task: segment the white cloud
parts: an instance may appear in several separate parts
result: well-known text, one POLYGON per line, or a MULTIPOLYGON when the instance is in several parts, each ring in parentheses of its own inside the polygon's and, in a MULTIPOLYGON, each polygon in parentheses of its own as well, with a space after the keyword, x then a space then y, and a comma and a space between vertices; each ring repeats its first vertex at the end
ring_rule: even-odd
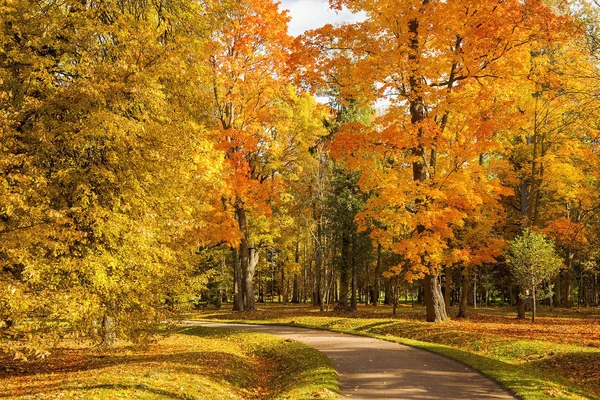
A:
POLYGON ((329 4, 327 0, 282 0, 281 8, 289 10, 289 14, 291 18, 288 28, 290 35, 297 36, 303 33, 307 30, 319 28, 327 24, 333 24, 352 23, 362 21, 366 18, 364 13, 354 14, 346 9, 339 11, 329 9, 329 4))

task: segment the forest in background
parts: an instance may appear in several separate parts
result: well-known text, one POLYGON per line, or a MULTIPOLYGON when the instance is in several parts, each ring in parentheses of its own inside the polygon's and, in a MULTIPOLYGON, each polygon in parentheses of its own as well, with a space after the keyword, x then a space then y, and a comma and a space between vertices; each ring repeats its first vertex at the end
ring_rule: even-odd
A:
POLYGON ((529 295, 536 293, 550 306, 596 306, 599 302, 599 147, 600 42, 597 5, 582 1, 455 0, 331 1, 332 7, 366 13, 363 23, 318 28, 294 39, 287 34, 288 16, 271 0, 109 0, 3 0, 0 11, 0 348, 19 357, 42 356, 63 336, 87 338, 110 346, 118 337, 143 342, 180 306, 231 301, 236 311, 253 311, 260 301, 309 302, 323 309, 356 310, 358 302, 396 304, 399 294, 425 304, 427 321, 446 321, 450 304, 458 304, 458 316, 466 316, 469 303, 516 303, 523 318, 529 295), (520 261, 536 273, 517 274, 520 261), (327 97, 328 104, 318 104, 314 96, 327 97), (548 252, 533 253, 538 244, 548 252))

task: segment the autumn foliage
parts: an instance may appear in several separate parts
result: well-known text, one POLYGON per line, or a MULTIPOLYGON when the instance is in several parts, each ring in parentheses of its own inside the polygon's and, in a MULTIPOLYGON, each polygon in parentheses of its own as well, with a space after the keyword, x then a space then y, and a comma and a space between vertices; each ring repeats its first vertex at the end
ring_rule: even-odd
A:
POLYGON ((588 2, 439 0, 335 0, 330 6, 364 14, 363 22, 318 28, 293 39, 287 32, 289 17, 279 3, 270 0, 80 1, 7 0, 0 3, 0 347, 21 359, 31 354, 44 355, 56 340, 68 336, 92 338, 96 343, 113 344, 118 337, 143 342, 177 307, 231 301, 236 311, 255 311, 257 302, 277 296, 284 302, 311 302, 323 311, 336 302, 338 310, 357 310, 357 302, 397 304, 399 290, 415 290, 427 309, 426 321, 447 321, 450 303, 459 303, 458 316, 465 317, 468 303, 498 298, 523 305, 524 285, 507 265, 507 244, 525 230, 543 232, 553 243, 563 266, 534 284, 551 293, 549 306, 600 303, 599 267, 598 128, 599 59, 598 16, 588 2), (328 99, 318 104, 315 95, 328 99))

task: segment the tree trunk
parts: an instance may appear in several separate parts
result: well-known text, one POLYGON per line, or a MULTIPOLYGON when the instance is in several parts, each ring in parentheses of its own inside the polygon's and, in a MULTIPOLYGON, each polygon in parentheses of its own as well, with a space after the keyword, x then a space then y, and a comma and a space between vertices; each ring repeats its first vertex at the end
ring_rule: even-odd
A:
POLYGON ((475 309, 477 309, 477 281, 476 277, 474 277, 473 288, 473 304, 475 309))
POLYGON ((446 309, 446 313, 449 314, 449 310, 451 301, 451 297, 452 277, 452 271, 450 267, 446 267, 445 270, 445 274, 444 295, 444 301, 446 309))
POLYGON ((469 282, 469 271, 468 267, 463 267, 462 278, 461 293, 459 305, 459 310, 456 318, 467 318, 468 297, 470 285, 469 282))
POLYGON ((525 304, 524 297, 526 294, 525 289, 521 288, 519 288, 518 305, 518 313, 517 318, 520 319, 524 319, 525 317, 525 304))
POLYGON ((445 306, 440 283, 437 275, 431 274, 427 274, 424 279, 424 297, 427 317, 426 318, 427 322, 440 322, 448 319, 445 306))
POLYGON ((532 320, 531 320, 533 324, 535 322, 536 312, 536 306, 535 285, 532 285, 532 320))
POLYGON ((101 339, 102 337, 102 345, 111 347, 115 345, 117 337, 116 330, 116 323, 114 317, 110 316, 105 312, 102 322, 101 339))
POLYGON ((248 267, 244 277, 245 299, 245 311, 254 311, 256 310, 253 280, 254 276, 259 260, 259 250, 253 247, 249 248, 248 267))
POLYGON ((380 243, 378 243, 377 250, 377 260, 374 287, 375 296, 373 305, 378 305, 379 303, 379 299, 381 291, 381 271, 382 264, 381 266, 382 247, 380 243))
POLYGON ((564 302, 564 307, 568 308, 572 307, 572 265, 573 255, 569 248, 567 255, 567 269, 565 272, 565 281, 564 302))
POLYGON ((350 239, 347 231, 344 229, 342 236, 341 259, 340 272, 339 295, 338 302, 335 308, 336 311, 349 311, 348 303, 350 279, 349 275, 350 269, 350 239))
POLYGON ((242 279, 240 267, 240 260, 239 253, 238 249, 232 248, 233 258, 233 273, 234 277, 233 300, 233 311, 237 311, 244 312, 244 305, 242 291, 242 279))
POLYGON ((352 274, 351 285, 352 290, 351 297, 351 311, 357 311, 357 288, 356 265, 356 239, 355 234, 352 234, 351 269, 352 274))
POLYGON ((299 288, 300 286, 299 279, 300 279, 298 274, 296 272, 294 275, 293 284, 292 303, 296 304, 300 302, 300 292, 299 288))
POLYGON ((390 281, 390 286, 391 284, 392 286, 392 294, 393 300, 392 298, 393 306, 393 316, 396 316, 397 311, 398 299, 398 278, 397 275, 394 279, 394 281, 393 285, 391 283, 391 278, 390 281))
POLYGON ((281 269, 281 290, 282 302, 283 304, 287 304, 287 286, 285 280, 285 266, 282 262, 281 269))
POLYGON ((258 250, 249 247, 249 234, 247 226, 247 222, 246 211, 243 205, 238 204, 236 207, 236 212, 239 229, 242 233, 242 238, 239 245, 239 252, 242 276, 242 292, 245 311, 255 311, 255 306, 253 280, 254 273, 258 260, 258 250))
MULTIPOLYGON (((296 304, 300 302, 300 281, 299 283, 300 278, 297 270, 295 270, 294 275, 293 282, 292 303, 296 304)), ((295 260, 296 268, 298 268, 300 264, 299 263, 300 260, 299 255, 299 245, 300 241, 298 240, 296 243, 295 260)))
POLYGON ((392 288, 391 279, 389 278, 385 278, 384 281, 384 304, 387 305, 392 305, 393 301, 392 300, 392 288))

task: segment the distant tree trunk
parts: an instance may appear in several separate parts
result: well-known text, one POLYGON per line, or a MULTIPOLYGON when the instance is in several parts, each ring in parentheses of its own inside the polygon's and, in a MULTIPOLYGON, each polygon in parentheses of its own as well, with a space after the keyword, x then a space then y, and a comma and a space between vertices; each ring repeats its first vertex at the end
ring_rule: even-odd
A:
POLYGON ((315 261, 315 285, 313 297, 313 305, 319 305, 321 313, 324 309, 322 287, 322 266, 323 262, 322 231, 322 226, 321 219, 317 212, 317 207, 316 202, 313 205, 313 217, 317 223, 317 235, 314 241, 315 261))
POLYGON ((375 296, 373 304, 378 306, 379 302, 379 299, 381 291, 381 270, 382 264, 381 266, 382 247, 380 243, 378 243, 377 248, 377 260, 374 287, 375 296))
MULTIPOLYGON (((300 302, 300 281, 299 283, 300 278, 297 270, 295 270, 294 275, 293 282, 292 303, 296 304, 300 302)), ((299 256, 299 239, 296 243, 295 260, 296 268, 298 268, 300 259, 299 256)))
POLYGON ((598 304, 598 273, 596 272, 594 272, 594 305, 597 306, 598 304))
POLYGON ((518 304, 518 314, 517 318, 520 319, 524 319, 525 317, 525 296, 526 294, 525 289, 520 287, 519 289, 518 304))
POLYGON ((288 296, 287 289, 285 274, 285 265, 286 264, 282 263, 281 268, 281 288, 282 302, 283 304, 287 304, 288 300, 288 296))
POLYGON ((350 279, 349 275, 350 269, 350 245, 351 241, 345 228, 342 234, 341 253, 340 275, 339 288, 339 295, 338 302, 335 308, 336 311, 349 311, 348 303, 350 279))
POLYGON ((446 313, 449 314, 450 305, 451 303, 452 271, 450 267, 446 267, 445 270, 445 274, 444 295, 444 301, 446 309, 446 313))
POLYGON ((536 298, 535 285, 532 285, 531 290, 532 288, 532 323, 536 322, 535 321, 536 313, 536 298))
POLYGON ((237 311, 244 312, 244 304, 242 290, 242 279, 240 267, 240 260, 239 253, 238 249, 234 248, 232 249, 233 261, 233 273, 234 277, 233 300, 233 311, 237 311))
POLYGON ((115 345, 117 337, 116 330, 116 323, 114 317, 110 316, 106 311, 103 317, 101 333, 102 345, 111 347, 115 345))
POLYGON ((444 300, 442 293, 438 274, 426 274, 423 281, 424 285, 424 296, 427 318, 425 319, 429 322, 438 322, 448 320, 444 300))
POLYGON ((561 272, 559 272, 556 277, 554 281, 554 287, 552 295, 552 303, 551 301, 552 306, 561 306, 561 298, 562 300, 561 291, 561 284, 562 286, 561 277, 561 272))
POLYGON ((477 309, 477 281, 476 277, 474 277, 473 286, 473 304, 475 309, 477 309))
POLYGON ((356 235, 352 233, 352 248, 351 255, 352 253, 351 259, 352 277, 351 288, 352 286, 351 303, 351 311, 357 311, 357 278, 356 273, 357 275, 356 260, 356 235))
POLYGON ((460 296, 459 309, 457 316, 457 318, 467 318, 468 297, 470 285, 469 282, 469 270, 467 266, 463 267, 462 278, 461 292, 460 296))
POLYGON ((300 281, 299 275, 295 272, 293 282, 293 286, 292 303, 296 304, 300 302, 300 293, 299 286, 300 288, 299 279, 300 281))
POLYGON ((390 284, 392 287, 392 294, 393 312, 393 316, 396 316, 398 303, 398 276, 394 277, 394 282, 392 286, 392 281, 390 278, 390 284))
POLYGON ((256 311, 254 290, 253 281, 254 276, 259 260, 259 250, 253 247, 249 248, 248 267, 247 273, 245 275, 245 298, 246 304, 245 311, 256 311))
POLYGON ((564 300, 563 302, 565 307, 569 308, 572 307, 572 263, 573 255, 569 248, 567 255, 567 268, 565 272, 565 283, 564 300))

